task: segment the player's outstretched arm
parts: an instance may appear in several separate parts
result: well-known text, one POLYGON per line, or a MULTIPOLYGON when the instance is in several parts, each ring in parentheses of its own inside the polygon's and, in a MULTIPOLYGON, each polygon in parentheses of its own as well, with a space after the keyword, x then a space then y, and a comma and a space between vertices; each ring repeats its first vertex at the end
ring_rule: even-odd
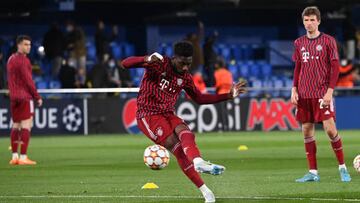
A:
POLYGON ((156 52, 153 53, 153 54, 145 56, 132 56, 125 59, 121 62, 121 67, 124 68, 132 68, 141 67, 145 67, 151 64, 163 62, 163 56, 156 52))
POLYGON ((190 88, 186 88, 185 90, 188 94, 196 103, 201 104, 211 104, 220 102, 235 98, 241 94, 247 92, 246 84, 247 84, 245 80, 243 80, 233 85, 229 93, 221 94, 204 94, 199 91, 194 85, 190 88))

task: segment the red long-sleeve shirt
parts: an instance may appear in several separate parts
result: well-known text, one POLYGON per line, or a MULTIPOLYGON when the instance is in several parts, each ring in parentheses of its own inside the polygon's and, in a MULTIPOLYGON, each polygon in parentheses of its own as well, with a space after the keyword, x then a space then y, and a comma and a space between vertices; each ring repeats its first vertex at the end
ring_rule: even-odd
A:
POLYGON ((38 100, 41 98, 38 92, 32 79, 32 67, 29 59, 23 54, 17 53, 13 53, 10 57, 7 63, 7 70, 8 86, 11 100, 29 100, 31 99, 38 100))
POLYGON ((293 56, 293 60, 295 64, 293 87, 297 87, 300 98, 322 98, 326 93, 328 88, 334 88, 338 79, 339 71, 339 58, 335 39, 329 35, 322 33, 316 38, 310 39, 305 35, 295 40, 294 45, 295 48, 293 56))
POLYGON ((144 57, 129 57, 122 61, 122 66, 125 68, 140 67, 145 67, 145 73, 142 80, 139 93, 137 99, 138 110, 137 113, 137 118, 139 119, 145 116, 153 115, 171 112, 174 112, 175 108, 175 104, 182 89, 184 89, 189 96, 196 102, 200 104, 208 104, 220 102, 229 99, 228 94, 222 94, 218 95, 212 94, 202 94, 195 86, 192 77, 190 73, 179 74, 175 71, 175 67, 171 63, 171 59, 165 55, 163 62, 150 64, 144 62, 144 57))

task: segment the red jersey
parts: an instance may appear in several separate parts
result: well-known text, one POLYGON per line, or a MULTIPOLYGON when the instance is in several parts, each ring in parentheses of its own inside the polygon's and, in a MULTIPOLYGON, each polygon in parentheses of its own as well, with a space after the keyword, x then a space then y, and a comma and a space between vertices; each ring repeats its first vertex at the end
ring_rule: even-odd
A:
POLYGON ((18 53, 14 53, 9 57, 7 64, 7 72, 8 86, 11 100, 29 100, 33 99, 37 100, 41 98, 37 91, 34 83, 32 79, 32 67, 29 59, 23 54, 18 53))
POLYGON ((305 35, 295 40, 294 45, 295 49, 293 55, 293 60, 299 67, 295 67, 294 80, 294 85, 298 90, 299 98, 322 98, 325 94, 328 88, 334 88, 338 77, 338 65, 339 57, 335 39, 329 35, 321 33, 317 38, 310 39, 305 35))
POLYGON ((136 115, 137 119, 140 119, 145 116, 169 113, 173 113, 175 110, 175 104, 183 88, 189 96, 196 102, 200 104, 206 104, 220 102, 228 99, 228 94, 217 95, 203 94, 195 87, 191 74, 189 73, 180 74, 176 72, 175 68, 171 63, 171 59, 165 55, 163 62, 150 64, 144 62, 144 57, 129 57, 122 62, 123 68, 140 67, 145 67, 145 72, 140 87, 139 93, 137 99, 137 105, 138 109, 136 115))

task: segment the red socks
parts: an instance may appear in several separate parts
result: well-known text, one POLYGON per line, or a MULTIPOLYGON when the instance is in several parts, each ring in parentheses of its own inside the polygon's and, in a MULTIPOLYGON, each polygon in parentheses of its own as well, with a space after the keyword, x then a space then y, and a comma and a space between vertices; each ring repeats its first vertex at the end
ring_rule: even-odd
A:
POLYGON ((21 129, 20 133, 21 141, 21 147, 20 154, 22 155, 27 154, 27 150, 30 138, 30 131, 27 129, 21 129))
POLYGON ((308 162, 309 169, 312 170, 317 170, 317 166, 316 153, 317 149, 316 147, 316 143, 314 137, 306 137, 308 138, 304 138, 305 149, 308 162))
POLYGON ((178 162, 179 165, 184 173, 198 188, 202 186, 204 183, 200 176, 195 170, 194 165, 193 167, 192 161, 191 163, 186 155, 185 155, 180 143, 178 143, 177 142, 171 151, 176 158, 178 162))
POLYGON ((331 139, 331 143, 333 150, 334 151, 339 164, 340 165, 344 164, 344 157, 341 138, 338 134, 334 137, 329 138, 331 139))
POLYGON ((11 130, 10 137, 11 143, 12 153, 17 153, 18 151, 18 147, 20 140, 20 131, 17 129, 12 128, 11 130))
POLYGON ((184 152, 184 153, 188 159, 188 160, 192 162, 194 158, 199 157, 201 157, 200 152, 195 142, 195 135, 189 130, 184 130, 180 132, 178 136, 180 140, 181 146, 184 152))

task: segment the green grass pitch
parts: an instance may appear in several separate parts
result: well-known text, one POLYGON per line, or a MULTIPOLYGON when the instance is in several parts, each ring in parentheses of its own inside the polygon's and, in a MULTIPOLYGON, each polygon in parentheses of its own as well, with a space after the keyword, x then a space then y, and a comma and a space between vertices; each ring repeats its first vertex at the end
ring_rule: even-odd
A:
MULTIPOLYGON (((203 202, 200 192, 196 188, 182 173, 173 156, 168 167, 159 171, 152 171, 145 166, 142 158, 144 149, 153 143, 144 136, 140 135, 103 135, 75 136, 63 135, 65 136, 32 137, 29 152, 30 157, 39 163, 35 166, 10 166, 8 162, 10 158, 9 138, 0 138, 0 202, 176 202, 203 202), (148 182, 155 182, 160 189, 148 190, 141 190, 142 185, 148 182)), ((360 175, 352 168, 352 161, 355 156, 360 153, 360 131, 340 131, 343 139, 346 161, 353 180, 349 183, 342 183, 339 177, 336 160, 328 139, 322 131, 317 131, 318 155, 318 164, 321 181, 317 183, 295 183, 294 180, 304 175, 307 169, 302 136, 300 132, 251 132, 211 133, 197 134, 197 142, 204 158, 212 162, 225 165, 228 170, 221 176, 202 175, 208 187, 212 189, 217 197, 218 202, 334 202, 349 201, 360 202, 360 175), (249 149, 245 151, 237 151, 238 145, 247 145, 249 149)))

